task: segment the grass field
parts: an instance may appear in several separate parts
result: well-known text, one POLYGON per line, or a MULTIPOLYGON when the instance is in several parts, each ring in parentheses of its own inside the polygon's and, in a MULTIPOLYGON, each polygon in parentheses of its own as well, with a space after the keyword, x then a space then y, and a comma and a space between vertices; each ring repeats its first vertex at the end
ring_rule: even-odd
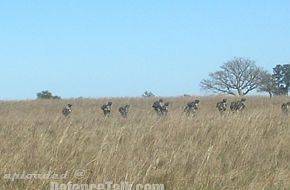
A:
POLYGON ((200 109, 196 117, 187 117, 181 113, 184 106, 193 97, 182 97, 178 98, 163 98, 171 102, 169 114, 165 117, 158 117, 151 108, 154 98, 129 98, 111 99, 113 103, 113 112, 111 118, 104 118, 99 107, 108 99, 92 99, 4 102, 0 102, 0 158, 1 190, 17 190, 47 190, 51 181, 55 181, 63 183, 103 183, 107 181, 121 182, 126 181, 133 183, 159 183, 164 184, 166 190, 229 190, 290 189, 290 117, 281 114, 280 106, 287 98, 247 97, 247 109, 242 113, 220 115, 214 105, 223 97, 200 97, 200 109), (5 174, 24 173, 29 174, 44 174, 50 172, 57 174, 67 174, 66 179, 48 180, 41 179, 21 180, 14 180, 4 179, 5 174), (131 104, 128 120, 122 118, 116 109, 123 104, 131 104), (61 113, 62 108, 68 103, 73 103, 73 112, 70 118, 64 118, 61 113))

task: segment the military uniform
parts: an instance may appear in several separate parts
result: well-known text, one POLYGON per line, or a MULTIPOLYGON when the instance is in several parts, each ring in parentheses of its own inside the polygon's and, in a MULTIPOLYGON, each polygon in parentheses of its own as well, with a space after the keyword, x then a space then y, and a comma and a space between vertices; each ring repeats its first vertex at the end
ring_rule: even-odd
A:
POLYGON ((284 114, 288 115, 289 108, 290 106, 290 102, 286 102, 288 103, 284 103, 281 105, 281 109, 284 114))
POLYGON ((164 100, 160 99, 159 100, 154 102, 152 106, 158 115, 165 115, 169 112, 168 111, 169 102, 163 103, 163 101, 164 100))
POLYGON ((161 114, 161 110, 163 105, 163 101, 164 100, 160 99, 159 100, 154 102, 152 106, 153 108, 157 113, 159 116, 161 114))
POLYGON ((71 114, 72 110, 71 108, 72 106, 73 105, 69 104, 63 108, 62 112, 65 117, 69 116, 71 114))
POLYGON ((224 99, 223 100, 217 103, 216 107, 221 114, 225 112, 227 108, 227 101, 228 100, 224 99))
POLYGON ((119 111, 122 116, 122 117, 127 118, 128 113, 129 111, 130 105, 126 105, 124 106, 119 108, 119 111))
POLYGON ((184 111, 187 115, 194 114, 197 112, 199 106, 199 102, 201 101, 198 100, 194 100, 196 101, 190 102, 188 103, 184 109, 184 111))
POLYGON ((169 108, 169 102, 166 102, 161 108, 161 114, 163 115, 167 115, 168 111, 169 111, 168 106, 169 108))
POLYGON ((244 99, 242 99, 238 101, 231 102, 231 103, 230 107, 231 111, 236 112, 242 111, 244 110, 246 106, 245 103, 246 99, 242 98, 244 99))
POLYGON ((245 103, 246 99, 241 99, 238 103, 238 108, 237 106, 238 111, 243 111, 246 107, 245 103))
POLYGON ((108 102, 108 103, 102 106, 101 109, 103 110, 104 116, 109 116, 111 112, 111 110, 112 102, 108 102))

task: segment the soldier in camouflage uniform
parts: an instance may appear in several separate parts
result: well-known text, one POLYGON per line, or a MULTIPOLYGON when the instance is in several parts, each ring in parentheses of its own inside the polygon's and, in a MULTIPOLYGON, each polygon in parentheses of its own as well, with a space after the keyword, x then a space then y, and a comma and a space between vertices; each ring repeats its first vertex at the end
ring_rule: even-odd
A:
POLYGON ((197 111, 199 107, 199 102, 201 101, 197 100, 192 101, 194 102, 189 102, 184 109, 184 112, 189 116, 190 114, 194 115, 197 111))
POLYGON ((221 114, 222 114, 226 111, 227 107, 227 99, 223 99, 223 100, 217 103, 216 107, 221 114))
POLYGON ((62 112, 65 117, 69 116, 71 114, 72 110, 71 108, 72 106, 73 105, 69 104, 63 108, 62 112))
POLYGON ((237 102, 239 101, 233 101, 232 103, 231 101, 230 108, 232 112, 235 112, 237 107, 237 102))
POLYGON ((122 116, 122 117, 127 118, 128 113, 129 111, 130 105, 126 105, 124 106, 119 108, 119 111, 122 116))
POLYGON ((238 104, 238 111, 242 111, 246 108, 245 101, 246 103, 246 98, 245 100, 244 98, 240 100, 238 104))
POLYGON ((111 113, 112 102, 108 102, 108 103, 103 105, 101 108, 103 110, 104 116, 109 116, 111 113))
POLYGON ((163 115, 167 115, 167 114, 169 110, 168 108, 170 103, 168 102, 164 103, 164 104, 161 108, 161 114, 163 115))
POLYGON ((281 109, 284 114, 288 115, 288 113, 290 106, 290 102, 286 102, 288 103, 284 103, 281 105, 281 109))
POLYGON ((246 106, 245 103, 246 99, 242 98, 244 99, 242 99, 238 101, 231 102, 231 103, 230 107, 231 111, 235 112, 239 112, 244 110, 246 106))
POLYGON ((169 112, 168 111, 169 102, 163 103, 163 101, 164 100, 160 99, 159 100, 154 102, 152 106, 158 115, 165 115, 169 112))
POLYGON ((163 105, 163 101, 164 100, 160 99, 159 100, 154 102, 152 106, 154 110, 155 110, 158 115, 161 115, 161 110, 164 104, 163 105))

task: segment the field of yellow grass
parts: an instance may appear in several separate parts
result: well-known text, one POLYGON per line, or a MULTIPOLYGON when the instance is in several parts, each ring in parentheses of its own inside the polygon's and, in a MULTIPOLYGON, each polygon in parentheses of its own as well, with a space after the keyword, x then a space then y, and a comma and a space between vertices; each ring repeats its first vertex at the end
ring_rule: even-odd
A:
MULTIPOLYGON (((290 189, 290 117, 281 114, 280 106, 287 98, 247 97, 246 110, 242 113, 220 115, 215 107, 216 102, 224 97, 200 97, 200 109, 196 117, 188 117, 182 114, 182 110, 185 104, 193 99, 192 97, 182 97, 178 98, 163 98, 171 103, 169 114, 165 117, 158 117, 153 111, 151 106, 155 98, 125 98, 113 99, 113 112, 110 118, 104 118, 100 108, 108 99, 45 100, 10 102, 0 102, 0 168, 1 172, 0 189, 7 190, 47 190, 51 181, 56 181, 62 183, 103 183, 107 181, 119 182, 124 181, 132 183, 159 183, 164 184, 166 190, 229 190, 290 189), (5 179, 4 175, 24 172, 28 174, 44 174, 51 172, 58 174, 67 174, 66 179, 14 179, 5 179), (116 109, 123 104, 131 104, 128 120, 122 118, 116 109), (61 113, 62 107, 71 102, 73 111, 71 118, 64 118, 61 113), (76 176, 78 172, 82 173, 76 176)), ((234 97, 228 99, 234 100, 234 97)))

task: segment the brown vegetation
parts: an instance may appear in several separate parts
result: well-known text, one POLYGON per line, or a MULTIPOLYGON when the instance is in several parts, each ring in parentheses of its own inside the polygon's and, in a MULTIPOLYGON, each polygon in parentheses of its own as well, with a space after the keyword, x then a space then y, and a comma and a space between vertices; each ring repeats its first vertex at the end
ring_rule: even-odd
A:
POLYGON ((165 117, 158 117, 151 108, 154 98, 118 99, 113 99, 113 114, 108 118, 104 118, 100 106, 108 101, 104 99, 92 100, 46 100, 15 102, 0 102, 0 189, 16 189, 23 190, 48 189, 50 180, 7 180, 2 177, 10 173, 45 173, 52 171, 59 174, 68 171, 68 178, 59 182, 68 183, 102 183, 108 181, 120 182, 125 181, 133 183, 164 183, 166 190, 193 190, 205 189, 209 190, 244 189, 290 189, 290 118, 281 114, 280 105, 286 100, 279 98, 251 97, 247 98, 247 108, 243 113, 220 115, 215 107, 216 102, 223 97, 201 97, 200 109, 195 117, 187 117, 182 114, 183 107, 192 97, 164 98, 171 102, 169 114, 165 117), (127 119, 122 118, 118 111, 118 107, 130 103, 131 108, 127 119), (61 115, 61 110, 68 102, 73 104, 71 118, 66 118, 61 115), (84 170, 86 174, 82 177, 74 176, 75 171, 84 170))

